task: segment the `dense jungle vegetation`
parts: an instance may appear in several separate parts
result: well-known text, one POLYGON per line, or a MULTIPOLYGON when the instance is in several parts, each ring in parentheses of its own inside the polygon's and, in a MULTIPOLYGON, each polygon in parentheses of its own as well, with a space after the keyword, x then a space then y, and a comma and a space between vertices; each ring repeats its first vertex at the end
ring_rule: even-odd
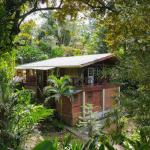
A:
POLYGON ((79 55, 112 52, 118 57, 120 64, 110 70, 106 70, 107 74, 111 76, 113 82, 121 83, 121 95, 116 99, 120 104, 107 119, 107 125, 114 121, 117 126, 117 130, 110 133, 104 133, 101 131, 90 139, 88 143, 84 144, 77 141, 61 143, 55 139, 48 141, 44 141, 34 149, 49 149, 53 150, 66 148, 74 150, 87 149, 93 150, 98 149, 102 150, 106 148, 112 150, 114 145, 118 144, 128 150, 150 150, 150 52, 149 48, 150 36, 150 4, 149 0, 130 0, 126 1, 122 0, 0 0, 0 149, 5 150, 20 150, 27 137, 33 130, 36 125, 47 118, 52 118, 53 110, 36 103, 31 102, 32 96, 29 90, 22 89, 18 91, 12 81, 14 74, 16 64, 21 64, 54 57, 79 55), (127 133, 126 126, 130 120, 134 123, 134 128, 131 133, 127 133))

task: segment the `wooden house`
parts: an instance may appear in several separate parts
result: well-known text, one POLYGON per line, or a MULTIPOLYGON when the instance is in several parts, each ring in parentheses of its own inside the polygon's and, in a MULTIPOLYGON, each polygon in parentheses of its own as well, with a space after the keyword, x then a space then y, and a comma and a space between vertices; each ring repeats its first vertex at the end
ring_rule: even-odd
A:
MULTIPOLYGON (((47 84, 48 75, 53 74, 59 77, 66 75, 69 75, 72 81, 72 85, 79 89, 73 96, 73 102, 70 98, 65 98, 62 105, 62 115, 63 121, 70 125, 75 125, 77 122, 80 115, 84 116, 85 114, 84 106, 88 103, 91 103, 93 106, 93 111, 99 112, 97 113, 102 116, 106 112, 112 109, 114 105, 114 97, 117 96, 120 91, 119 85, 115 84, 109 83, 109 78, 104 78, 101 73, 104 67, 111 67, 117 64, 117 58, 110 53, 105 54, 85 55, 81 56, 63 57, 59 57, 46 60, 42 61, 35 62, 22 65, 16 67, 17 75, 19 76, 23 76, 25 80, 23 84, 28 88, 35 90, 39 96, 42 94, 42 90, 47 84)), ((60 106, 57 102, 56 107, 57 114, 60 115, 60 106)))

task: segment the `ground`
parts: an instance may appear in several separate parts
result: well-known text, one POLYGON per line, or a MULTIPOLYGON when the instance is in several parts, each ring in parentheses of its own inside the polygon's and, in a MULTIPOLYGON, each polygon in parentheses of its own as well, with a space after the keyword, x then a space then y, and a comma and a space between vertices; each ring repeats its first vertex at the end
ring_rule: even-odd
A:
MULTIPOLYGON (((71 135, 72 138, 78 140, 82 141, 82 143, 86 143, 89 140, 88 135, 87 128, 85 127, 79 128, 71 127, 67 126, 56 120, 51 121, 53 122, 46 122, 42 123, 34 129, 33 133, 28 138, 26 141, 24 148, 26 150, 32 150, 33 146, 34 148, 36 144, 37 144, 44 140, 52 139, 56 137, 58 138, 61 143, 64 139, 66 135, 71 135)), ((116 150, 125 150, 119 145, 115 145, 116 150)), ((103 120, 99 123, 103 123, 105 121, 103 120)), ((131 129, 131 128, 132 127, 128 128, 131 129)))
POLYGON ((64 127, 66 127, 66 126, 60 122, 56 120, 52 121, 54 122, 46 122, 42 123, 34 129, 33 133, 28 137, 25 143, 24 150, 32 150, 35 146, 37 144, 44 140, 52 139, 56 137, 58 138, 60 142, 66 137, 64 136, 71 135, 72 139, 77 139, 79 138, 74 135, 76 134, 74 134, 64 127))

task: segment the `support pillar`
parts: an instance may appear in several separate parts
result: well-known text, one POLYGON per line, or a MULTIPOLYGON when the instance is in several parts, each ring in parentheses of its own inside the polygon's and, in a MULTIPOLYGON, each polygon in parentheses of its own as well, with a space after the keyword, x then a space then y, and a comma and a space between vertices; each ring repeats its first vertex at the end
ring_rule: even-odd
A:
POLYGON ((120 98, 120 85, 118 88, 119 96, 120 98))
POLYGON ((105 89, 103 89, 103 115, 104 117, 105 105, 105 89))
MULTIPOLYGON (((119 99, 120 98, 120 86, 119 85, 118 90, 119 94, 118 92, 119 99)), ((120 99, 119 101, 118 105, 119 104, 120 106, 120 99)))
POLYGON ((85 116, 85 91, 83 91, 83 95, 82 104, 83 116, 84 118, 85 116))

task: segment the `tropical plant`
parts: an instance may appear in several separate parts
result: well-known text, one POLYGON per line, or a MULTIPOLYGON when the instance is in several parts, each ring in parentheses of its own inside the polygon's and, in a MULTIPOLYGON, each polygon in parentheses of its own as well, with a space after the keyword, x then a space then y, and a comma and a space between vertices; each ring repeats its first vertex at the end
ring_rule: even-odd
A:
POLYGON ((74 87, 70 86, 71 81, 69 77, 70 76, 65 76, 60 78, 60 79, 53 75, 51 77, 50 75, 48 81, 50 85, 46 87, 45 86, 44 93, 46 96, 46 101, 51 99, 53 98, 60 103, 60 117, 62 121, 62 111, 63 97, 70 97, 72 94, 72 88, 74 87))
POLYGON ((50 150, 48 149, 53 150, 106 150, 104 149, 111 150, 115 150, 115 148, 110 144, 109 139, 106 135, 105 137, 102 133, 101 137, 100 134, 98 137, 98 135, 93 137, 93 139, 90 139, 86 144, 82 144, 79 140, 72 140, 72 137, 71 139, 69 135, 68 137, 64 139, 64 142, 59 142, 58 139, 47 140, 40 143, 36 146, 35 147, 33 150, 41 150, 45 149, 50 150))
POLYGON ((30 105, 31 96, 30 92, 26 90, 17 91, 13 86, 12 80, 14 72, 14 67, 15 61, 14 56, 7 53, 1 57, 0 58, 0 109, 0 135, 1 139, 0 140, 0 144, 1 148, 5 150, 6 149, 21 149, 21 145, 25 140, 25 139, 29 134, 35 126, 39 122, 53 113, 53 111, 45 108, 41 105, 35 106, 37 105, 31 104, 30 105))
POLYGON ((80 142, 76 140, 75 141, 73 140, 72 139, 70 136, 66 136, 68 137, 64 139, 63 140, 62 142, 57 139, 59 138, 55 138, 50 140, 46 140, 36 145, 34 149, 32 150, 82 150, 83 144, 80 142))
POLYGON ((59 132, 63 130, 64 130, 64 124, 60 121, 57 119, 53 119, 52 122, 52 124, 55 130, 59 132))
MULTIPOLYGON (((14 39, 16 35, 20 32, 20 26, 25 18, 32 13, 37 11, 44 10, 52 10, 56 9, 59 10, 56 14, 59 19, 62 20, 69 15, 72 19, 77 16, 79 10, 84 11, 88 10, 92 17, 96 18, 100 23, 104 22, 104 26, 107 30, 107 34, 105 37, 105 42, 107 43, 107 47, 120 56, 120 64, 114 73, 118 76, 114 78, 119 82, 125 84, 123 94, 121 98, 121 103, 123 107, 123 111, 125 110, 129 115, 136 123, 138 128, 144 140, 149 144, 150 126, 150 108, 149 110, 150 104, 149 102, 150 92, 149 76, 150 72, 149 37, 149 33, 150 29, 149 22, 149 0, 142 0, 122 1, 118 0, 112 1, 99 0, 101 1, 94 0, 90 1, 80 0, 71 0, 59 1, 62 3, 59 4, 54 1, 40 0, 28 0, 18 1, 14 0, 8 1, 8 0, 0 1, 0 26, 1 30, 0 35, 0 56, 6 51, 11 51, 17 43, 14 43, 14 39), (40 7, 40 3, 47 3, 47 8, 40 7), (118 52, 123 54, 118 54, 118 52)), ((8 101, 9 93, 10 86, 10 82, 1 82, 1 94, 3 100, 8 101)), ((6 81, 9 77, 5 79, 3 77, 8 74, 5 72, 5 68, 3 68, 0 75, 2 76, 1 80, 6 81)), ((2 66, 8 67, 5 62, 1 61, 3 62, 2 66)), ((4 108, 3 104, 0 108, 4 108)), ((4 111, 2 109, 2 116, 4 111)), ((7 61, 9 62, 9 58, 7 61)), ((11 62, 9 65, 11 66, 11 62)))
POLYGON ((133 130, 135 131, 131 134, 133 135, 126 135, 124 139, 123 146, 125 149, 130 150, 138 150, 136 149, 141 150, 148 150, 150 147, 150 146, 149 142, 145 139, 145 134, 143 138, 143 134, 141 134, 139 130, 133 130))
POLYGON ((97 112, 93 112, 93 108, 92 104, 85 104, 87 105, 83 106, 85 110, 85 112, 84 110, 85 115, 84 117, 80 116, 79 119, 79 121, 77 125, 79 127, 83 127, 87 128, 88 132, 88 136, 92 138, 93 137, 94 137, 97 132, 99 132, 102 127, 102 124, 101 126, 100 122, 97 117, 97 112))
POLYGON ((1 56, 3 57, 0 57, 0 99, 1 105, 2 107, 4 103, 7 102, 8 98, 11 95, 8 95, 12 92, 11 88, 12 84, 11 85, 11 80, 14 74, 15 60, 15 55, 14 53, 10 54, 8 53, 6 53, 1 56), (8 60, 10 61, 7 61, 8 60))
POLYGON ((46 140, 38 144, 37 144, 33 150, 58 150, 59 145, 58 140, 56 137, 55 139, 51 140, 46 140))
POLYGON ((24 142, 28 136, 37 124, 37 123, 41 121, 47 117, 51 115, 52 115, 53 111, 49 109, 44 108, 41 104, 37 106, 33 104, 30 104, 30 94, 29 92, 25 90, 20 90, 22 91, 18 91, 12 94, 10 98, 9 103, 5 103, 5 120, 1 120, 4 126, 4 128, 1 128, 1 139, 2 137, 1 146, 4 148, 10 148, 21 149, 21 146, 24 142))

